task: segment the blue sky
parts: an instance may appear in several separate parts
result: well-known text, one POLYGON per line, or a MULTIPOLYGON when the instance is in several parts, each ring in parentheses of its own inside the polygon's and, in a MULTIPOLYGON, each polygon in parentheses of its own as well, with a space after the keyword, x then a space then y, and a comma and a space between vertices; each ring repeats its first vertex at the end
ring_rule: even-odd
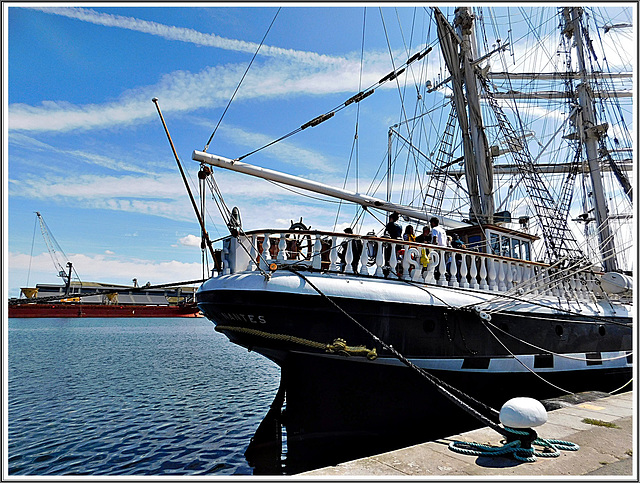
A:
MULTIPOLYGON (((5 9, 8 71, 8 146, 6 150, 8 283, 9 296, 17 296, 20 285, 59 282, 38 228, 31 259, 30 255, 37 210, 41 212, 58 243, 73 262, 81 280, 129 283, 134 276, 143 282, 162 283, 201 277, 200 250, 193 242, 200 232, 152 99, 157 97, 180 158, 195 181, 198 165, 190 159, 193 149, 202 150, 239 80, 278 9, 271 7, 109 7, 25 8, 23 3, 5 9)), ((358 91, 364 8, 282 8, 235 101, 231 106, 208 151, 229 157, 239 156, 295 128, 340 103, 358 91)), ((354 109, 323 129, 320 139, 304 134, 246 161, 339 185, 343 185, 354 129, 354 109), (338 135, 338 147, 327 139, 338 135)), ((311 200, 293 201, 291 193, 270 184, 231 173, 219 173, 227 204, 240 206, 246 227, 287 226, 302 216, 312 227, 332 229, 336 211, 322 213, 326 208, 311 200)), ((364 86, 370 85, 392 69, 378 9, 369 8, 365 47, 370 60, 364 86)), ((381 137, 377 149, 371 151, 378 161, 384 150, 387 129, 397 114, 395 105, 369 134, 381 137)), ((206 222, 213 239, 227 233, 212 202, 206 222)), ((382 9, 391 24, 389 35, 399 35, 395 9, 382 9)), ((362 109, 380 109, 386 102, 383 96, 362 109)), ((412 15, 414 9, 403 9, 402 16, 412 15)))
MULTIPOLYGON (((5 63, 4 148, 5 285, 9 296, 18 296, 20 286, 60 282, 38 230, 34 241, 35 211, 39 211, 83 281, 130 283, 132 278, 155 284, 201 278, 199 228, 152 99, 157 97, 180 157, 196 189, 198 164, 190 159, 193 150, 202 150, 279 7, 223 7, 211 4, 139 6, 90 4, 4 4, 5 63)), ((284 5, 207 152, 235 159, 336 106, 393 70, 387 38, 395 61, 401 63, 424 46, 425 33, 436 28, 425 23, 423 6, 386 7, 366 6, 341 7, 284 5)), ((361 191, 386 156, 387 129, 398 120, 397 91, 388 83, 365 102, 339 113, 334 119, 247 158, 246 162, 361 191), (358 126, 357 162, 350 162, 357 119, 373 114, 373 120, 358 126)), ((228 206, 240 206, 245 229, 285 227, 301 218, 314 229, 334 229, 337 205, 301 197, 273 184, 230 172, 215 171, 228 206)), ((207 225, 212 239, 228 234, 209 195, 207 225)), ((343 206, 336 228, 348 226, 356 209, 343 206)))

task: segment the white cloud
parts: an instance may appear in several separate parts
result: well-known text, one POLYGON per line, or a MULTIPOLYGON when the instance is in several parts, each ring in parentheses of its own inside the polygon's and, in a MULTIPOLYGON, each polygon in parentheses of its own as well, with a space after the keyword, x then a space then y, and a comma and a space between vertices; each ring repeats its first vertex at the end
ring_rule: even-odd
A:
MULTIPOLYGON (((101 104, 76 105, 66 102, 43 101, 39 107, 18 103, 9 105, 9 128, 13 130, 42 132, 46 131, 63 132, 75 130, 79 131, 129 125, 157 119, 157 112, 150 99, 158 96, 163 112, 190 112, 204 108, 220 107, 226 104, 231 96, 244 67, 227 65, 206 68, 197 74, 183 71, 176 71, 166 75, 156 84, 123 93, 118 100, 101 104)), ((357 93, 359 77, 359 64, 354 63, 349 69, 344 66, 322 65, 313 67, 279 62, 274 62, 261 66, 254 66, 243 82, 243 88, 235 100, 264 99, 297 95, 316 95, 342 92, 357 93)), ((377 82, 385 70, 374 67, 365 77, 365 84, 377 82)))
MULTIPOLYGON (((184 187, 178 178, 174 175, 151 175, 144 176, 133 175, 115 176, 86 175, 66 177, 49 177, 46 184, 39 178, 27 178, 20 181, 14 192, 10 188, 10 194, 14 196, 23 196, 38 199, 48 199, 58 197, 78 198, 82 200, 111 198, 115 199, 123 197, 130 199, 134 198, 173 199, 186 196, 184 187)), ((10 185, 16 185, 15 181, 10 181, 10 185)))
MULTIPOLYGON (((101 13, 90 9, 75 7, 40 7, 35 9, 45 13, 63 16, 99 25, 121 28, 141 32, 171 40, 193 43, 193 44, 254 54, 260 45, 256 43, 226 38, 211 34, 203 33, 192 29, 166 25, 155 22, 147 21, 131 17, 101 13)), ((342 64, 346 59, 316 53, 282 48, 266 45, 261 45, 259 54, 265 56, 289 58, 299 62, 342 64)))
POLYGON ((88 164, 103 167, 115 171, 125 171, 139 173, 148 173, 151 162, 147 162, 146 167, 139 167, 131 163, 116 160, 111 157, 86 151, 62 149, 43 142, 33 137, 15 131, 9 133, 8 139, 10 144, 25 150, 45 153, 49 156, 52 154, 57 154, 66 159, 75 159, 80 160, 88 164))
MULTIPOLYGON (((325 156, 317 152, 298 147, 293 143, 289 141, 282 141, 264 150, 263 154, 271 158, 275 158, 284 163, 302 167, 316 171, 329 172, 336 172, 337 170, 325 156)), ((247 131, 238 127, 228 126, 221 126, 220 131, 234 142, 242 146, 249 148, 268 144, 273 138, 263 134, 247 131)))
POLYGON ((195 236, 195 235, 190 234, 184 237, 183 237, 178 240, 179 244, 183 246, 196 247, 200 248, 201 244, 201 239, 199 236, 195 236))
MULTIPOLYGON (((123 284, 131 284, 132 278, 137 278, 139 282, 157 284, 197 280, 202 279, 202 270, 200 262, 186 263, 173 260, 160 262, 142 259, 127 259, 104 255, 96 255, 90 256, 79 254, 68 254, 69 259, 72 263, 82 281, 88 281, 123 284)), ((30 273, 29 285, 33 286, 37 283, 61 283, 61 279, 55 276, 55 271, 48 253, 43 253, 31 257, 26 254, 8 252, 8 259, 9 274, 14 278, 9 280, 9 292, 14 296, 18 295, 20 286, 24 286, 26 278, 26 273, 30 273)))
MULTIPOLYGON (((40 132, 55 132, 82 131, 135 124, 157 119, 157 112, 150 99, 158 96, 164 112, 192 112, 199 109, 220 107, 226 104, 246 68, 245 64, 208 67, 197 73, 175 71, 165 75, 155 84, 124 92, 116 101, 79 105, 57 101, 43 101, 39 106, 17 103, 9 106, 9 128, 13 130, 40 132)), ((261 99, 294 95, 319 95, 338 92, 357 93, 360 79, 360 57, 354 54, 347 57, 334 57, 308 52, 264 46, 259 51, 270 58, 261 64, 253 64, 235 100, 261 99)), ((178 28, 128 17, 105 14, 82 8, 37 8, 44 12, 66 16, 106 26, 127 28, 171 39, 253 53, 258 46, 254 43, 222 38, 212 34, 204 34, 191 29, 178 28)), ((362 81, 363 86, 372 85, 389 72, 391 65, 388 54, 376 53, 367 54, 362 81)), ((384 88, 395 87, 389 83, 384 88)))

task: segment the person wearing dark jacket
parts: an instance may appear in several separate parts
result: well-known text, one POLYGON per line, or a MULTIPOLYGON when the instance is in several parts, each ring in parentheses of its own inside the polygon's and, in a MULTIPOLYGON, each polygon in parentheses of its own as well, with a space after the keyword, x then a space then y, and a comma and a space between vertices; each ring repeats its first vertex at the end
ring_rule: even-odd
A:
POLYGON ((399 218, 399 213, 393 212, 389 217, 389 221, 386 226, 385 231, 385 237, 389 238, 398 239, 402 238, 402 227, 397 223, 399 218))
MULTIPOLYGON (((389 217, 389 221, 386 226, 384 236, 387 238, 398 239, 402 239, 402 226, 397 223, 399 218, 399 212, 393 212, 389 217)), ((384 244, 385 250, 385 265, 389 265, 390 258, 391 252, 391 246, 388 242, 384 244)), ((390 267, 385 270, 385 277, 390 269, 395 270, 397 267, 390 267)), ((397 255, 397 251, 401 248, 398 246, 396 246, 396 257, 397 255)))
MULTIPOLYGON (((353 258, 352 263, 353 272, 357 274, 360 258, 362 253, 363 247, 362 241, 355 238, 351 240, 353 258)), ((338 253, 341 267, 341 271, 344 272, 346 265, 346 256, 348 248, 348 240, 344 240, 341 244, 338 253)), ((345 233, 349 234, 353 234, 352 228, 348 227, 344 229, 345 233)))

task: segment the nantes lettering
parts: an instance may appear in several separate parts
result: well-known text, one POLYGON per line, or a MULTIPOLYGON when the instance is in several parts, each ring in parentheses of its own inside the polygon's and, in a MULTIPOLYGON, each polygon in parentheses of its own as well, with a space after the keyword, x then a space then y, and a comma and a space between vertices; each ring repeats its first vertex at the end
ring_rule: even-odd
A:
POLYGON ((266 324, 266 318, 262 315, 245 314, 231 313, 220 313, 221 317, 229 321, 236 321, 252 323, 257 324, 266 324))

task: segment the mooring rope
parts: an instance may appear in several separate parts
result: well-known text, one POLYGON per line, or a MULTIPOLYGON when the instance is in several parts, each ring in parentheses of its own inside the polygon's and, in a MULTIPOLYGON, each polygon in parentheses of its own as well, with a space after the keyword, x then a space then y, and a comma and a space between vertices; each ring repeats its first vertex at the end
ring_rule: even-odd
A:
POLYGON ((479 412, 454 394, 465 397, 492 413, 494 417, 499 414, 496 410, 436 377, 414 364, 390 345, 380 339, 349 314, 307 278, 292 267, 282 267, 299 276, 323 298, 330 303, 356 325, 408 367, 416 372, 432 384, 439 393, 443 395, 453 403, 481 422, 490 427, 507 439, 507 443, 500 448, 483 445, 477 443, 453 442, 449 446, 451 450, 467 454, 500 456, 510 454, 519 461, 528 462, 536 461, 536 456, 545 457, 554 457, 559 456, 559 449, 571 451, 577 451, 579 446, 571 442, 559 440, 538 438, 537 434, 533 429, 520 430, 500 425, 479 412), (530 443, 545 447, 543 452, 536 451, 529 447, 530 443), (520 438, 513 440, 514 436, 520 438))
POLYGON ((434 385, 435 389, 456 405, 470 414, 484 424, 490 427, 503 436, 507 436, 506 431, 497 423, 493 421, 460 399, 454 392, 460 396, 464 397, 488 411, 492 413, 495 418, 498 414, 498 411, 467 394, 441 380, 414 364, 401 354, 392 346, 383 341, 360 323, 323 292, 304 275, 295 270, 290 267, 282 267, 297 275, 307 283, 323 298, 329 302, 375 341, 392 354, 405 365, 416 372, 424 378, 434 385))
MULTIPOLYGON (((471 442, 459 441, 452 441, 448 446, 450 450, 462 454, 473 456, 512 456, 514 459, 525 462, 535 462, 538 457, 557 457, 561 455, 559 450, 572 451, 577 451, 580 449, 579 445, 568 441, 553 439, 544 439, 536 437, 530 444, 543 447, 543 451, 537 451, 532 447, 524 447, 522 441, 518 439, 508 442, 500 446, 494 446, 471 442)), ((508 432, 515 436, 537 436, 534 430, 526 431, 520 431, 512 428, 504 427, 508 432)))

